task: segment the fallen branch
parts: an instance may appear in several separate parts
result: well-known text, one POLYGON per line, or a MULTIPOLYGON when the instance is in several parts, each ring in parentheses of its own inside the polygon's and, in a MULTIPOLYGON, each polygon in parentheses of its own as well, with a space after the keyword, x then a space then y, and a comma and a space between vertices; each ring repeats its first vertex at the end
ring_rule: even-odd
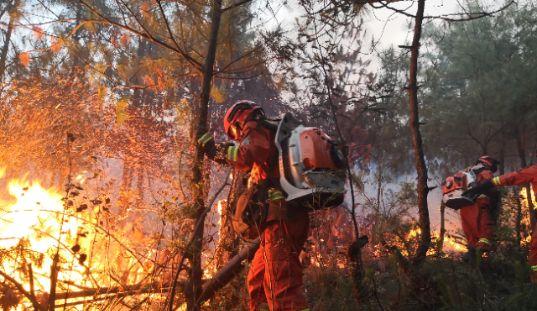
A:
POLYGON ((0 275, 6 280, 13 284, 17 289, 17 290, 25 296, 31 302, 34 309, 38 311, 43 309, 43 308, 39 303, 36 296, 32 294, 25 290, 23 286, 16 280, 7 274, 0 270, 0 275))
MULTIPOLYGON (((59 293, 55 296, 56 300, 66 300, 78 298, 91 297, 96 298, 100 296, 111 295, 115 295, 103 298, 123 297, 127 296, 151 293, 160 293, 165 294, 170 290, 172 283, 171 281, 167 283, 154 282, 149 284, 139 284, 117 287, 112 287, 89 289, 78 291, 59 293)), ((243 268, 242 262, 247 259, 250 260, 259 246, 259 240, 256 240, 244 248, 216 273, 214 277, 209 280, 203 280, 202 292, 200 300, 202 302, 211 298, 215 292, 222 288, 238 274, 243 268)), ((177 283, 183 291, 187 284, 186 280, 180 280, 177 283)), ((80 301, 80 304, 85 303, 85 301, 80 301)), ((68 304, 71 305, 77 303, 75 302, 68 304)))
POLYGON ((217 291, 223 287, 237 275, 243 268, 242 261, 246 259, 251 260, 255 252, 259 248, 260 243, 258 238, 256 241, 244 248, 236 255, 221 269, 216 273, 214 277, 203 284, 202 288, 202 292, 200 296, 200 302, 210 299, 214 294, 217 291))
MULTIPOLYGON (((103 295, 120 294, 124 296, 142 294, 149 293, 153 293, 166 292, 171 287, 171 282, 169 283, 163 284, 159 282, 155 282, 148 284, 138 284, 126 286, 118 287, 113 287, 90 289, 78 291, 59 293, 56 294, 56 300, 65 300, 77 298, 90 297, 95 297, 103 295)), ((186 285, 186 281, 179 282, 183 288, 186 285)))

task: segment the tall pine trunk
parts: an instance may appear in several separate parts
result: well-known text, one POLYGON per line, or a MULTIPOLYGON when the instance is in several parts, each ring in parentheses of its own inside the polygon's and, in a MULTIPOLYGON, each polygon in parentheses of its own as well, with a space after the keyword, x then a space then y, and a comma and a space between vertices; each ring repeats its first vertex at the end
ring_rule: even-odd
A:
POLYGON ((14 27, 15 15, 10 11, 16 10, 20 0, 15 0, 13 6, 7 10, 10 16, 9 21, 6 32, 4 38, 4 42, 0 51, 0 81, 1 83, 4 79, 5 72, 6 68, 7 56, 9 50, 9 46, 11 39, 12 34, 14 27))
MULTIPOLYGON (((204 156, 197 144, 197 140, 201 135, 207 131, 207 123, 208 107, 213 76, 218 35, 222 11, 222 0, 215 0, 211 2, 211 28, 207 53, 202 70, 203 78, 202 87, 192 126, 191 137, 193 152, 192 181, 192 187, 193 201, 195 213, 196 223, 203 223, 205 219, 205 200, 204 181, 202 169, 204 156)), ((204 225, 198 225, 194 234, 189 258, 191 264, 189 274, 189 283, 186 290, 187 302, 187 310, 200 310, 202 286, 202 277, 201 256, 203 243, 204 225)))
POLYGON ((418 70, 418 61, 423 18, 424 12, 425 0, 419 0, 417 12, 415 18, 414 32, 412 44, 410 48, 411 52, 408 92, 409 98, 409 125, 411 131, 415 165, 418 177, 417 187, 418 197, 419 226, 421 230, 421 234, 418 248, 413 261, 419 263, 424 260, 431 243, 429 214, 427 200, 429 190, 427 184, 428 174, 423 151, 422 137, 420 131, 417 76, 418 70))
POLYGON ((446 208, 444 201, 442 200, 440 204, 440 229, 438 242, 437 249, 437 254, 442 254, 443 252, 443 248, 446 230, 445 225, 445 206, 446 208))

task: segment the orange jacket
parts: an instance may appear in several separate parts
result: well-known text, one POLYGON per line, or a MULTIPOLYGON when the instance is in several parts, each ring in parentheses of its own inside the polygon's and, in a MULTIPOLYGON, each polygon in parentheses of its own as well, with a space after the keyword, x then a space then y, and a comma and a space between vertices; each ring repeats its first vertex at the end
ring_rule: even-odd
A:
POLYGON ((244 172, 252 172, 252 174, 259 174, 258 178, 262 180, 268 179, 272 181, 277 181, 279 177, 277 162, 278 162, 278 151, 274 141, 275 136, 275 132, 257 121, 251 121, 245 124, 243 131, 244 135, 238 143, 223 143, 214 145, 214 150, 207 151, 208 156, 218 162, 231 165, 244 172))
MULTIPOLYGON (((509 186, 531 184, 534 192, 537 193, 537 164, 527 167, 515 172, 509 173, 496 177, 492 181, 492 183, 497 186, 509 186)), ((532 236, 529 248, 528 262, 531 267, 532 272, 537 274, 537 231, 534 227, 532 231, 532 236)))
POLYGON ((518 171, 509 173, 493 178, 492 183, 496 186, 511 186, 518 185, 531 184, 534 192, 537 192, 537 164, 524 168, 518 171))

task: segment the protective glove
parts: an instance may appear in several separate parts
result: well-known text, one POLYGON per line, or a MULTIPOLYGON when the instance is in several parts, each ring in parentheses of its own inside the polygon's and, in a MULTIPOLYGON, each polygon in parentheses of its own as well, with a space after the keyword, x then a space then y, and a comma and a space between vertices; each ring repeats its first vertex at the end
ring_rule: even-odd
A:
POLYGON ((199 146, 201 151, 209 158, 214 160, 219 163, 226 163, 226 157, 228 146, 232 146, 236 145, 232 142, 215 143, 214 138, 212 133, 207 132, 200 137, 197 142, 199 146))
POLYGON ((213 156, 216 151, 215 143, 214 140, 213 133, 206 132, 199 138, 197 142, 200 147, 201 151, 205 154, 209 156, 213 156))
POLYGON ((213 134, 208 132, 206 132, 197 140, 199 141, 197 141, 200 146, 203 147, 208 143, 211 141, 215 142, 214 141, 213 134))
POLYGON ((488 180, 474 187, 469 189, 462 194, 464 196, 473 200, 478 196, 485 193, 491 189, 494 188, 494 183, 493 185, 492 180, 488 180))

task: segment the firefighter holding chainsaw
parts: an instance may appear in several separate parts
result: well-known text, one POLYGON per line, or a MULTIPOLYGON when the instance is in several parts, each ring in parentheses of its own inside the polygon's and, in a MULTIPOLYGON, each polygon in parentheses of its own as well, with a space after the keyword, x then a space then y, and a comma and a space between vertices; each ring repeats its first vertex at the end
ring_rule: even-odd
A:
MULTIPOLYGON (((530 184, 535 194, 537 191, 537 164, 524 168, 518 171, 509 173, 495 177, 493 179, 481 184, 466 191, 464 195, 470 198, 474 198, 488 191, 497 187, 510 186, 518 186, 530 184)), ((534 226, 531 231, 532 232, 531 241, 529 249, 528 263, 531 271, 531 279, 532 283, 537 284, 537 228, 534 226)))
POLYGON ((289 207, 279 184, 278 151, 275 142, 276 126, 265 117, 264 112, 260 106, 250 101, 239 101, 227 110, 224 119, 224 131, 233 142, 215 143, 212 134, 206 133, 197 141, 207 156, 217 162, 230 165, 244 172, 249 172, 248 190, 237 199, 237 210, 245 210, 244 218, 250 220, 244 230, 251 236, 259 236, 261 243, 253 258, 247 277, 247 287, 250 298, 249 305, 250 310, 258 310, 266 303, 270 310, 307 310, 307 305, 303 290, 302 269, 299 259, 299 255, 308 236, 309 221, 307 208, 299 206, 289 207))
MULTIPOLYGON (((468 242, 468 259, 472 260, 476 257, 486 256, 492 248, 494 231, 495 231, 496 217, 499 201, 499 193, 494 189, 490 189, 481 195, 476 197, 473 204, 460 209, 462 228, 468 242)), ((479 158, 475 165, 471 168, 475 174, 477 184, 481 184, 493 179, 493 174, 497 171, 498 161, 489 156, 485 155, 479 158)))

